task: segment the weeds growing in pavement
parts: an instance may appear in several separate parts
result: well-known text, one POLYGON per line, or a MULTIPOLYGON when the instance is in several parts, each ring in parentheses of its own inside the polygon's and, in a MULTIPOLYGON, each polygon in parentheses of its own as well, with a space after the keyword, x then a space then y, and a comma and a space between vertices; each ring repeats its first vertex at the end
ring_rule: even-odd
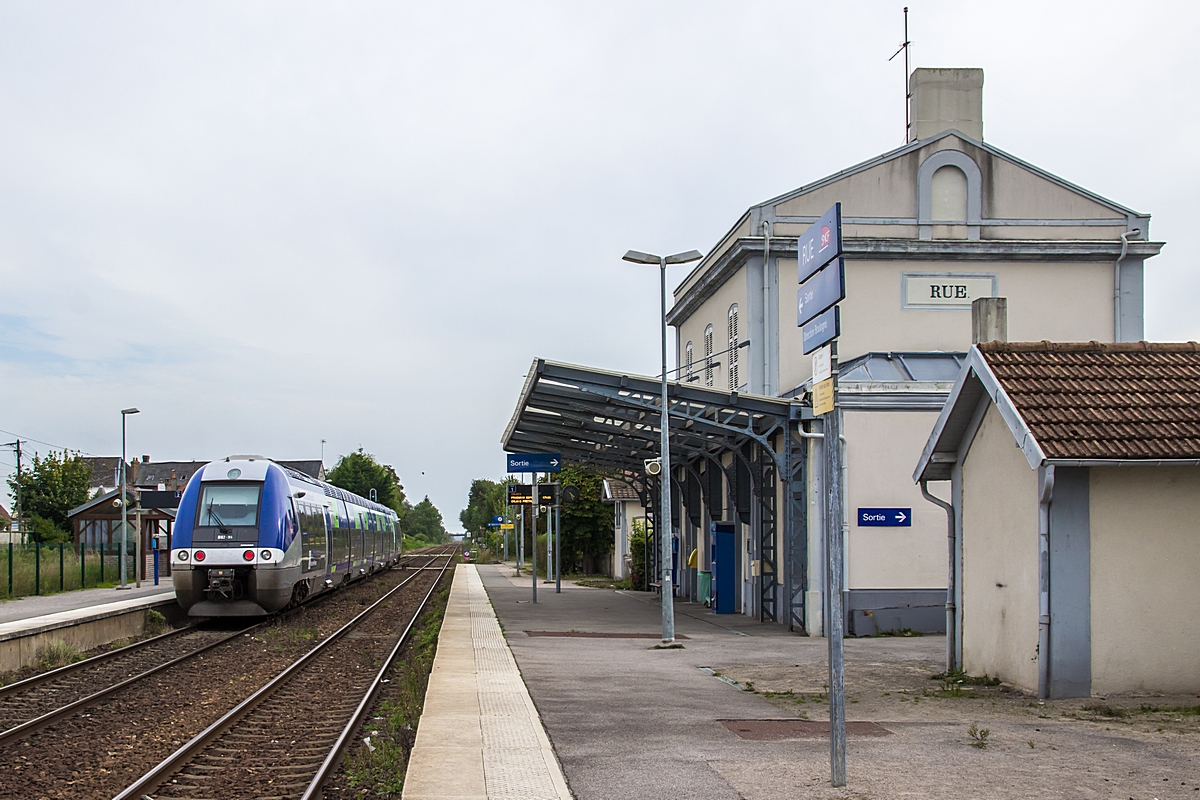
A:
POLYGON ((1084 711, 1089 711, 1099 716, 1111 718, 1124 718, 1129 716, 1131 712, 1127 709, 1111 706, 1106 703, 1095 702, 1086 704, 1082 707, 1084 711))
POLYGON ((979 728, 977 723, 972 723, 968 728, 967 733, 972 740, 970 746, 985 750, 989 743, 990 729, 986 728, 979 728))
POLYGON ((345 776, 349 787, 359 790, 361 794, 386 798, 399 797, 402 792, 407 763, 413 746, 442 621, 452 582, 447 578, 431 600, 431 604, 413 629, 408 647, 390 672, 387 697, 379 706, 376 717, 365 725, 363 741, 348 754, 345 764, 345 776))

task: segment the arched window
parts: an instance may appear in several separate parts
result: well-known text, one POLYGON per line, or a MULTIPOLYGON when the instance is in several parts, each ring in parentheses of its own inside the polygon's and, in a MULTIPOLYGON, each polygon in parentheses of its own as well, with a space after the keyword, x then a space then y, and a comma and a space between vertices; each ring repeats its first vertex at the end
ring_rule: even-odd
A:
POLYGON ((685 382, 690 382, 693 377, 693 343, 689 340, 685 347, 685 361, 684 374, 685 382))
POLYGON ((739 365, 738 332, 738 304, 732 304, 728 312, 728 349, 727 358, 728 368, 727 372, 728 378, 728 386, 730 390, 736 391, 740 385, 739 365))
POLYGON ((967 218, 967 198, 968 190, 966 174, 956 165, 946 165, 937 169, 932 176, 931 189, 931 217, 934 222, 966 224, 967 218))
POLYGON ((705 386, 709 387, 713 387, 713 364, 712 360, 713 346, 713 325, 709 324, 705 330, 704 337, 704 353, 705 359, 704 378, 705 386))

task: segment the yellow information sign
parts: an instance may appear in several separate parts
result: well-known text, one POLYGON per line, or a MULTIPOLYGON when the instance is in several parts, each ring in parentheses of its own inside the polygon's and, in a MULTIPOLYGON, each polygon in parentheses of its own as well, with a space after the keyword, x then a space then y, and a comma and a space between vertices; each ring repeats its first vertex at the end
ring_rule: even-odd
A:
POLYGON ((499 526, 503 530, 511 530, 515 528, 515 525, 512 523, 503 523, 499 526))
POLYGON ((814 415, 822 415, 834 410, 834 400, 833 379, 829 378, 814 385, 812 393, 813 399, 813 411, 814 415))

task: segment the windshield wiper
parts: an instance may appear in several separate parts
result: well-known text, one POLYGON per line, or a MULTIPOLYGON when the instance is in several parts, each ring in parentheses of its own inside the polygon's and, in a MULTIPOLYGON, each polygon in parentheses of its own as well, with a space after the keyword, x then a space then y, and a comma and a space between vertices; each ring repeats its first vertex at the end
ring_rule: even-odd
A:
POLYGON ((210 500, 210 503, 207 509, 207 514, 213 519, 217 521, 218 528, 221 533, 230 533, 229 528, 223 522, 213 509, 213 501, 210 500))

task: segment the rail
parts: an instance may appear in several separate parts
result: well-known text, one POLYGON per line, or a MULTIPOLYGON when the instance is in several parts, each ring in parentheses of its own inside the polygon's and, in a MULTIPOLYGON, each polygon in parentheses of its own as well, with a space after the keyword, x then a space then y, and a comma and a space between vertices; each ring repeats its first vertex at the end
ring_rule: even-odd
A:
MULTIPOLYGON (((423 573, 423 568, 401 582, 316 646, 291 664, 267 683, 197 735, 116 796, 113 800, 127 800, 144 797, 164 786, 169 779, 186 767, 222 736, 233 730, 255 710, 307 667, 318 663, 321 656, 355 628, 368 619, 387 601, 423 573)), ((413 628, 413 623, 421 614, 441 577, 452 562, 456 547, 452 546, 442 553, 430 554, 426 567, 438 559, 445 559, 438 576, 415 612, 382 668, 370 685, 327 755, 308 784, 307 798, 336 764, 349 739, 348 730, 352 733, 376 694, 386 672, 413 628)), ((276 794, 283 788, 277 784, 272 791, 276 794)))

